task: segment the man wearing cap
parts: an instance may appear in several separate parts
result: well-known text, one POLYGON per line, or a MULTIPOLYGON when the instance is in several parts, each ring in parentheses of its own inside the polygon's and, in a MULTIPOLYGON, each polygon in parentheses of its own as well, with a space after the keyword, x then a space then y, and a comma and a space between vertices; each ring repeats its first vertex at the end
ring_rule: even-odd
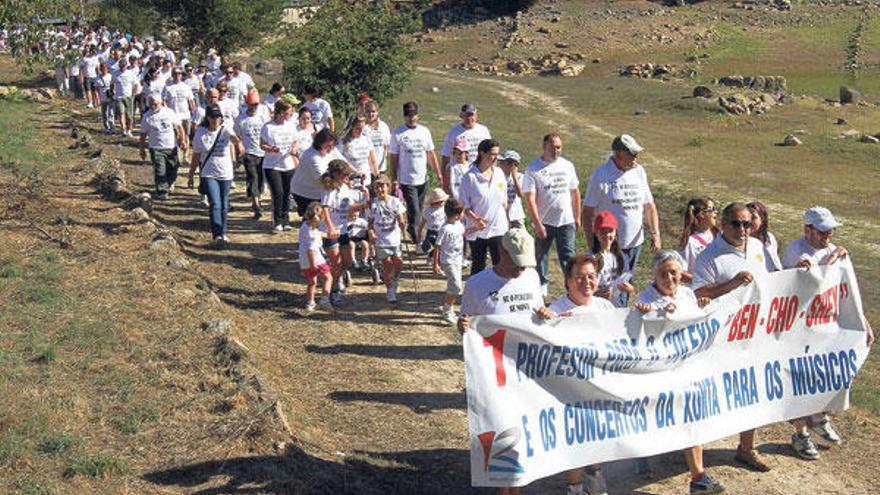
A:
POLYGON ((463 138, 467 143, 467 163, 473 163, 477 158, 477 149, 480 142, 491 137, 489 130, 486 126, 478 123, 478 115, 476 106, 471 103, 466 103, 461 107, 460 114, 461 122, 450 129, 445 136, 440 152, 441 158, 442 184, 444 189, 451 194, 449 166, 453 155, 453 149, 457 141, 463 138))
POLYGON ((595 170, 591 176, 583 201, 582 220, 587 245, 591 245, 593 233, 591 228, 594 214, 606 210, 612 211, 619 223, 618 238, 624 259, 624 271, 633 271, 637 263, 644 239, 644 223, 647 223, 650 233, 652 253, 660 250, 661 244, 658 214, 644 168, 636 162, 637 155, 644 150, 631 135, 623 134, 612 140, 612 154, 604 164, 595 170))
MULTIPOLYGON (((698 256, 695 263, 692 287, 696 296, 716 299, 744 285, 750 284, 756 275, 767 274, 763 242, 749 235, 753 227, 752 213, 745 204, 735 202, 726 206, 722 212, 721 225, 721 232, 698 256)), ((755 449, 755 429, 740 432, 740 443, 734 458, 755 470, 765 472, 771 469, 755 449)))
POLYGON ((148 97, 149 110, 143 115, 140 126, 140 156, 142 160, 146 159, 146 146, 148 142, 151 161, 153 165, 157 199, 161 200, 166 199, 176 179, 179 165, 178 147, 186 154, 188 141, 176 113, 162 104, 162 100, 160 96, 153 94, 148 97))
POLYGON ((547 319, 553 315, 544 304, 537 273, 534 269, 536 262, 534 251, 534 240, 524 228, 515 228, 507 231, 502 237, 499 262, 470 277, 465 285, 462 296, 461 311, 457 324, 460 333, 464 333, 469 327, 469 316, 509 314, 532 311, 547 319))
POLYGON ((262 128, 270 119, 260 102, 260 96, 256 89, 251 89, 245 99, 246 109, 240 113, 235 122, 235 132, 241 140, 245 153, 242 158, 246 174, 246 195, 251 200, 254 219, 260 219, 262 214, 260 198, 264 190, 264 183, 265 179, 262 164, 265 152, 260 145, 260 139, 262 128))
POLYGON ((578 215, 580 207, 579 181, 573 164, 561 156, 562 140, 558 134, 551 133, 544 136, 542 154, 526 167, 522 184, 522 190, 528 212, 534 227, 536 239, 536 258, 543 294, 547 294, 549 250, 555 239, 558 258, 563 270, 569 258, 574 255, 576 234, 580 223, 578 215))
POLYGON ((191 132, 191 117, 192 113, 195 109, 195 101, 190 86, 183 82, 183 69, 176 67, 172 69, 172 78, 163 90, 163 98, 166 106, 176 113, 186 135, 189 136, 191 132))
POLYGON ((426 191, 427 175, 427 167, 429 163, 438 180, 441 175, 434 150, 434 146, 430 130, 419 123, 419 108, 416 102, 408 102, 403 105, 404 124, 395 129, 392 133, 389 149, 389 174, 393 183, 393 189, 399 186, 402 191, 407 210, 407 231, 412 241, 417 242, 416 224, 421 217, 421 211, 426 191))
POLYGON ((819 265, 829 265, 849 254, 845 248, 837 246, 831 242, 835 229, 842 226, 834 217, 829 209, 819 206, 814 206, 805 211, 803 218, 804 236, 787 245, 783 257, 783 268, 792 268, 796 267, 807 268, 819 265))

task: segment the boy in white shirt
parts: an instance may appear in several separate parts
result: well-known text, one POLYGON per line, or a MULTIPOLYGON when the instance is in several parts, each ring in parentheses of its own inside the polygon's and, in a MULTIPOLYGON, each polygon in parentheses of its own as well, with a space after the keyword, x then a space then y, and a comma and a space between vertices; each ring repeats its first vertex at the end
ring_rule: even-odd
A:
POLYGON ((380 174, 374 184, 375 191, 377 196, 368 209, 367 216, 370 228, 375 233, 375 241, 376 259, 382 265, 383 280, 386 286, 388 302, 393 303, 397 301, 397 293, 399 277, 403 266, 401 244, 401 232, 404 227, 406 208, 402 202, 395 196, 390 195, 391 182, 388 176, 384 174, 380 174))
POLYGON ((443 209, 446 220, 445 224, 437 231, 436 246, 433 253, 433 272, 438 275, 445 275, 447 279, 447 285, 441 314, 446 322, 453 324, 457 323, 457 318, 452 308, 457 297, 461 295, 463 287, 462 278, 463 245, 464 237, 467 232, 462 222, 464 207, 456 198, 446 199, 443 209))
POLYGON ((422 217, 419 225, 418 232, 421 239, 421 251, 429 255, 429 260, 435 257, 433 253, 435 246, 437 236, 440 229, 446 221, 446 215, 444 209, 444 204, 449 197, 442 188, 434 188, 429 194, 427 198, 428 206, 422 212, 422 217), (422 238, 422 232, 427 226, 427 231, 422 238))

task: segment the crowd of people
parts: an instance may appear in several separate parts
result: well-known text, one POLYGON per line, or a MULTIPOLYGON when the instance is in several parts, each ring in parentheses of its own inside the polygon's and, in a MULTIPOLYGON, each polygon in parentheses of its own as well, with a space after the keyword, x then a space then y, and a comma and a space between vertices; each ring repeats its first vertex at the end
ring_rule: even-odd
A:
MULTIPOLYGON (((291 210, 300 218, 298 261, 306 284, 305 309, 333 311, 340 307, 353 270, 369 271, 385 286, 387 302, 396 303, 405 259, 425 255, 435 274, 446 278, 439 316, 465 333, 473 316, 531 311, 546 319, 631 306, 636 312, 661 314, 694 310, 752 281, 757 274, 831 264, 850 254, 832 241, 839 223, 827 208, 812 206, 803 214, 803 236, 789 243, 780 256, 778 239, 770 232, 770 212, 761 202, 731 202, 720 211, 710 196, 697 196, 685 205, 683 227, 674 249, 662 249, 659 217, 645 167, 638 162, 644 148, 628 133, 613 138, 607 160, 595 168, 583 188, 575 165, 563 156, 563 138, 553 131, 542 137, 536 158, 524 164, 518 151, 503 148, 483 123, 473 102, 460 105, 459 122, 444 134, 438 160, 431 130, 419 122, 420 106, 413 100, 402 105, 401 123, 393 129, 380 118, 380 106, 367 95, 359 95, 359 106, 338 132, 332 108, 316 88, 302 88, 302 101, 276 82, 263 99, 242 66, 210 51, 197 63, 155 41, 104 28, 92 30, 50 30, 40 49, 55 56, 58 90, 100 110, 105 130, 129 137, 138 129, 141 157, 149 155, 154 171, 156 200, 165 200, 173 193, 180 162, 189 159, 188 186, 197 187, 208 207, 213 244, 221 248, 229 242, 227 217, 236 164, 241 164, 246 177, 245 193, 256 221, 262 219, 264 190, 268 189, 272 213, 267 232, 292 231, 291 210), (553 301, 547 300, 551 280, 550 251, 554 242, 566 294, 553 301), (633 277, 646 240, 654 260, 649 284, 635 288, 633 277), (583 234, 587 249, 577 253, 576 240, 583 234), (525 304, 503 304, 508 298, 525 304)), ((798 457, 812 461, 820 456, 811 431, 832 445, 842 441, 826 414, 794 420, 791 446, 798 457)), ((683 451, 692 476, 690 493, 717 493, 724 490, 703 468, 701 446, 683 451)), ((601 466, 567 472, 570 495, 604 493, 601 466)), ((757 472, 771 469, 755 448, 755 430, 742 432, 735 459, 757 472)), ((867 324, 869 346, 874 335, 867 324)))

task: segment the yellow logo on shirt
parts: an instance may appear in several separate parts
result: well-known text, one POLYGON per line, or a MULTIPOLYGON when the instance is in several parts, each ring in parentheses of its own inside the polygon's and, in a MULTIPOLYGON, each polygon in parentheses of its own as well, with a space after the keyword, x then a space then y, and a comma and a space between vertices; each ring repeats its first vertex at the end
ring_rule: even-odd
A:
POLYGON ((762 264, 765 261, 764 256, 762 254, 758 254, 756 257, 757 261, 761 262, 762 264))

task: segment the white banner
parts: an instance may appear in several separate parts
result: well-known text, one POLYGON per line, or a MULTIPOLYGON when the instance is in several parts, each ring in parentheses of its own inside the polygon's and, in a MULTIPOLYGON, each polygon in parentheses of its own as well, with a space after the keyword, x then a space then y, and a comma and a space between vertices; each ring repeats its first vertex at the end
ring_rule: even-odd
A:
POLYGON ((476 317, 464 338, 472 480, 473 486, 520 486, 561 471, 600 462, 653 455, 708 442, 749 429, 818 412, 846 409, 849 405, 849 387, 868 354, 860 295, 851 264, 846 260, 829 267, 786 271, 765 275, 689 315, 679 310, 665 318, 623 309, 541 322, 526 314, 476 317))

